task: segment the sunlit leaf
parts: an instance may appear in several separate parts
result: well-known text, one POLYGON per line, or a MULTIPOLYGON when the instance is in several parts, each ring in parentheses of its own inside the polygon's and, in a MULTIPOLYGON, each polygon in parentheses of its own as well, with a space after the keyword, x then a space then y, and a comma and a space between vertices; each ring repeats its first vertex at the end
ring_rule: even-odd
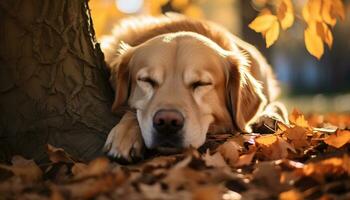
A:
POLYGON ((272 25, 266 32, 265 36, 266 42, 266 47, 269 48, 276 40, 277 42, 277 40, 279 36, 279 32, 280 30, 278 21, 276 19, 272 25))
POLYGON ((283 0, 280 4, 277 11, 277 16, 281 24, 282 29, 285 30, 289 28, 293 25, 294 21, 294 9, 291 0, 283 0))
POLYGON ((261 15, 254 19, 249 25, 250 28, 257 32, 261 32, 266 31, 273 25, 276 20, 277 22, 277 17, 275 15, 269 14, 264 14, 266 15, 261 15))
POLYGON ((304 31, 304 37, 306 48, 310 54, 314 56, 318 59, 320 59, 322 56, 324 52, 324 46, 322 40, 322 39, 317 33, 316 29, 316 25, 317 24, 313 23, 304 31))
POLYGON ((318 35, 320 35, 320 36, 324 42, 328 45, 329 48, 331 48, 333 43, 333 36, 331 31, 327 25, 326 23, 321 22, 317 22, 317 27, 316 25, 318 35))
POLYGON ((345 145, 345 144, 350 143, 350 131, 344 130, 338 130, 337 132, 331 135, 324 139, 324 142, 327 144, 336 148, 340 148, 345 145))

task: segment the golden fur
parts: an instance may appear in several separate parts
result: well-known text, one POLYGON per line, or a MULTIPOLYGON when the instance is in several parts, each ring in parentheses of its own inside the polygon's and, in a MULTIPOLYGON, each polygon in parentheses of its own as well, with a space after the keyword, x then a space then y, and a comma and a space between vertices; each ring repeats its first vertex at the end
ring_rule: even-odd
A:
POLYGON ((122 20, 115 28, 108 41, 102 44, 106 61, 111 70, 111 83, 116 91, 115 99, 112 110, 116 111, 122 106, 127 106, 136 110, 136 114, 129 111, 109 134, 105 147, 109 154, 115 157, 122 157, 128 160, 141 154, 144 144, 149 148, 157 148, 154 137, 154 128, 152 128, 152 120, 157 110, 161 109, 176 109, 183 115, 186 121, 182 131, 183 139, 182 147, 194 146, 198 147, 204 143, 206 132, 217 133, 231 131, 251 131, 250 126, 260 115, 266 105, 277 97, 279 90, 270 67, 263 56, 256 48, 233 35, 223 28, 211 22, 190 19, 180 15, 157 17, 139 17, 122 20), (194 83, 201 83, 200 87, 191 88, 194 83))

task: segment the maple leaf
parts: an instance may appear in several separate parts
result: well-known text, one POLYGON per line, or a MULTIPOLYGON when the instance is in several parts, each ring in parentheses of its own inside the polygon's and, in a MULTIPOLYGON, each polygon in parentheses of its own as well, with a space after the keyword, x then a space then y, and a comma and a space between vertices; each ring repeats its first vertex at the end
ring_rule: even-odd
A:
POLYGON ((345 144, 350 143, 350 131, 344 130, 337 130, 337 132, 331 135, 324 139, 324 142, 327 144, 336 148, 340 148, 345 145, 345 144))
POLYGON ((289 121, 293 124, 304 128, 310 128, 310 127, 307 120, 306 120, 304 115, 299 111, 297 109, 293 109, 293 110, 289 117, 289 121))
POLYGON ((298 126, 295 126, 295 127, 287 129, 285 132, 286 137, 290 140, 294 147, 294 148, 299 149, 303 149, 301 148, 305 147, 309 146, 309 142, 307 140, 307 133, 310 132, 306 129, 298 126))

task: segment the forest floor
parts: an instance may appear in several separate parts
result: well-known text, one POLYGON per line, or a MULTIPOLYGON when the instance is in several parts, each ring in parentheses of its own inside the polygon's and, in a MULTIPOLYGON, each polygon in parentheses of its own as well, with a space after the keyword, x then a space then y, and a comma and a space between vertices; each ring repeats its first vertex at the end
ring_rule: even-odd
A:
POLYGON ((180 154, 151 156, 146 160, 130 165, 123 165, 115 163, 104 157, 98 158, 88 163, 79 162, 79 158, 74 158, 62 149, 47 145, 47 152, 50 159, 49 163, 37 165, 34 161, 18 156, 13 157, 11 165, 0 164, 0 199, 50 199, 54 200, 71 199, 185 199, 208 200, 222 199, 226 200, 275 199, 287 200, 318 199, 326 200, 333 199, 350 199, 350 115, 332 114, 320 115, 314 114, 306 116, 295 110, 289 117, 290 124, 276 123, 274 133, 264 134, 260 133, 232 135, 209 135, 206 144, 198 150, 189 149, 180 154))

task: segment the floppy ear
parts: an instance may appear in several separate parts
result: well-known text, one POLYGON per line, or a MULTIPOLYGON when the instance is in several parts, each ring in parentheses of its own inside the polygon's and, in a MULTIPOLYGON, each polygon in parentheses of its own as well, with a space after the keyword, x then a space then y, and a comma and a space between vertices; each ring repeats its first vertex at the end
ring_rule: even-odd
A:
POLYGON ((250 124, 254 121, 258 113, 260 113, 266 104, 266 98, 262 92, 262 87, 260 83, 252 76, 248 68, 245 64, 239 63, 236 59, 231 57, 229 60, 230 65, 228 81, 228 104, 234 124, 239 131, 246 132, 251 132, 250 124))
POLYGON ((132 56, 133 52, 133 48, 126 44, 122 42, 120 45, 119 49, 117 50, 118 54, 117 54, 115 59, 111 61, 110 66, 111 70, 111 74, 110 81, 115 90, 115 99, 112 106, 112 112, 116 112, 118 108, 123 105, 126 105, 130 94, 131 82, 130 71, 129 66, 129 62, 132 56))

